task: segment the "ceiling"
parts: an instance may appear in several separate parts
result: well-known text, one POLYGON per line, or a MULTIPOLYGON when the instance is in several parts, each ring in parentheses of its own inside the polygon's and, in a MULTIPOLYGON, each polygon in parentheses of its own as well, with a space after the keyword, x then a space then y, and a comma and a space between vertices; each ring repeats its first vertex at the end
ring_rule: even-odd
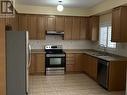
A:
MULTIPOLYGON (((63 0, 63 5, 67 8, 81 8, 85 9, 90 8, 106 0, 63 0)), ((43 6, 56 6, 58 4, 58 0, 16 0, 16 3, 28 5, 43 6)))

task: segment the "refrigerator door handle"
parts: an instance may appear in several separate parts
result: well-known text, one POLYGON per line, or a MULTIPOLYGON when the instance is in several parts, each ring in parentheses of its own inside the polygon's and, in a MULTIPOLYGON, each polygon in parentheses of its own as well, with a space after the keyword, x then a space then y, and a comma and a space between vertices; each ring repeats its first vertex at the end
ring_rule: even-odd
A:
POLYGON ((28 48, 29 46, 29 57, 28 61, 29 59, 28 63, 28 67, 30 67, 31 63, 32 55, 31 49, 31 45, 29 44, 28 48))

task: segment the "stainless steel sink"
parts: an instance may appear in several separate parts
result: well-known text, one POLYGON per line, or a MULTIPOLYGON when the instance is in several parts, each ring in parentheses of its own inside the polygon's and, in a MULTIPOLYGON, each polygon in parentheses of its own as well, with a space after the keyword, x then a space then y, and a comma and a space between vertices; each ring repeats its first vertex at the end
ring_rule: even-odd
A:
POLYGON ((111 56, 107 53, 103 52, 95 52, 97 53, 93 53, 92 55, 97 56, 111 56))

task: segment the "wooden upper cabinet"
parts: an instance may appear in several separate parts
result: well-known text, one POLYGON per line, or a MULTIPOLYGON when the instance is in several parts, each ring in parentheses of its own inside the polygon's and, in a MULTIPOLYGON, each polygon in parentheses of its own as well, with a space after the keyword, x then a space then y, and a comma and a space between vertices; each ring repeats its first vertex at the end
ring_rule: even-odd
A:
POLYGON ((19 24, 19 31, 27 31, 28 29, 28 21, 27 20, 28 16, 24 14, 18 14, 19 24))
POLYGON ((64 27, 65 25, 64 30, 64 40, 71 40, 72 38, 72 29, 73 17, 67 17, 66 15, 65 20, 64 27))
POLYGON ((37 19, 36 15, 28 15, 28 24, 29 38, 32 39, 36 39, 37 25, 37 19))
POLYGON ((89 17, 89 34, 88 37, 89 35, 89 40, 94 41, 98 41, 99 37, 99 16, 93 16, 89 17))
POLYGON ((55 16, 47 16, 46 19, 46 30, 49 31, 55 31, 56 29, 56 20, 55 16))
POLYGON ((59 32, 64 32, 64 16, 56 16, 56 31, 59 32))
POLYGON ((80 22, 81 22, 80 31, 80 40, 86 40, 87 38, 88 26, 88 18, 86 17, 81 17, 80 22))
POLYGON ((112 15, 112 41, 117 42, 127 42, 127 31, 126 33, 127 29, 127 7, 123 6, 125 7, 118 7, 114 9, 113 8, 112 15))
POLYGON ((79 40, 80 38, 80 17, 73 17, 73 21, 72 32, 72 40, 79 40))
POLYGON ((45 26, 46 22, 45 24, 46 20, 46 17, 44 16, 39 16, 41 15, 37 16, 37 32, 36 30, 37 33, 36 34, 37 38, 36 39, 40 40, 44 40, 45 39, 45 35, 46 25, 45 26))
POLYGON ((18 15, 16 13, 14 17, 10 17, 6 18, 6 22, 5 25, 10 26, 11 26, 13 31, 18 31, 18 15))

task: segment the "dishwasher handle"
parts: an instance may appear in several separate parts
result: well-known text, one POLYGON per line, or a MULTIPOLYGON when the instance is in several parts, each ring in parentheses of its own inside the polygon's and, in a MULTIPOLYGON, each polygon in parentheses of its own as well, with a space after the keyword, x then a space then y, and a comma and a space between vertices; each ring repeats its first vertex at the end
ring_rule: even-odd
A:
POLYGON ((100 59, 98 60, 98 64, 108 65, 107 66, 109 65, 109 61, 104 60, 100 59))

